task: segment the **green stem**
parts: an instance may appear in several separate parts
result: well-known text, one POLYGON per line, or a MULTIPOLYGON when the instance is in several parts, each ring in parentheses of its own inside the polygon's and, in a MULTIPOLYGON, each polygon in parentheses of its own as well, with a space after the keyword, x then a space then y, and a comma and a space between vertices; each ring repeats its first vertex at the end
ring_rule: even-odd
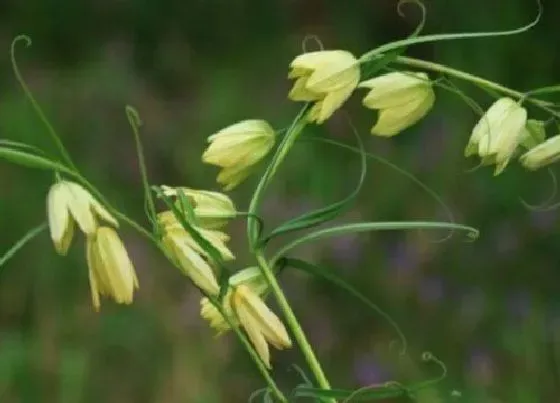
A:
POLYGON ((517 99, 523 99, 537 106, 558 117, 560 117, 560 113, 555 111, 548 106, 552 105, 548 102, 533 98, 527 97, 527 94, 506 87, 494 82, 463 71, 459 70, 440 64, 403 56, 398 56, 393 62, 410 66, 441 73, 463 80, 468 81, 483 87, 494 90, 517 99))
MULTIPOLYGON (((268 263, 262 251, 258 250, 256 253, 256 259, 272 291, 276 298, 280 308, 283 311, 287 324, 291 330, 306 360, 309 367, 313 373, 319 386, 323 389, 327 390, 331 389, 330 383, 326 377, 322 368, 314 352, 287 299, 282 290, 272 269, 268 263)), ((332 402, 336 402, 333 398, 328 400, 332 402)))
POLYGON ((290 149, 297 138, 303 130, 307 123, 305 116, 308 108, 304 107, 298 115, 290 128, 284 137, 275 154, 271 162, 265 171, 259 182, 251 200, 248 212, 247 229, 248 238, 251 246, 254 249, 257 243, 258 232, 258 220, 254 217, 258 216, 258 209, 266 188, 290 149))
POLYGON ((222 305, 215 297, 207 295, 206 296, 223 317, 239 339, 253 360, 256 364, 259 371, 267 383, 273 394, 283 403, 288 403, 288 400, 276 384, 269 371, 251 343, 246 336, 241 330, 240 328, 232 319, 224 309, 222 305))
MULTIPOLYGON (((279 305, 283 313, 288 326, 292 332, 307 362, 309 367, 313 373, 319 386, 326 390, 330 389, 330 385, 313 350, 304 333, 287 299, 280 286, 272 269, 265 258, 263 250, 258 247, 258 239, 259 234, 258 227, 258 209, 265 190, 278 168, 285 158, 296 140, 308 123, 306 117, 309 105, 306 105, 298 115, 287 132, 277 150, 271 162, 259 182, 251 200, 248 212, 247 231, 249 242, 254 251, 257 262, 279 305)), ((329 399, 328 402, 335 402, 335 399, 329 399)))

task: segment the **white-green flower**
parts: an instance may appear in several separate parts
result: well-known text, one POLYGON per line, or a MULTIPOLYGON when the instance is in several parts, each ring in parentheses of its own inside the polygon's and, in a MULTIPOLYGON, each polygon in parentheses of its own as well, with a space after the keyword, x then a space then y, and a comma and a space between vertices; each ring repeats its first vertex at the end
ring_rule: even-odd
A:
POLYGON ((275 133, 272 127, 264 120, 245 120, 223 129, 208 138, 209 145, 202 157, 203 162, 221 167, 222 169, 217 178, 217 182, 223 185, 226 191, 234 188, 240 183, 247 178, 255 164, 267 155, 275 143, 275 133))
POLYGON ((391 72, 360 83, 358 87, 371 89, 362 101, 365 107, 380 111, 376 124, 371 129, 371 134, 388 137, 397 134, 414 124, 427 114, 434 104, 435 96, 431 81, 426 73, 401 72, 391 72))
POLYGON ((290 65, 290 72, 288 77, 296 80, 288 96, 293 101, 315 102, 309 113, 308 118, 310 122, 322 123, 330 117, 350 96, 358 84, 360 76, 360 68, 357 59, 349 52, 341 50, 328 50, 305 53, 297 56, 290 65))
POLYGON ((97 217, 118 228, 118 223, 112 215, 85 189, 80 185, 76 183, 68 181, 59 181, 50 188, 47 197, 47 211, 50 233, 52 239, 56 250, 60 255, 65 255, 72 241, 74 230, 74 220, 83 233, 87 235, 94 234, 98 227, 97 217))
POLYGON ((528 169, 535 170, 560 160, 560 135, 557 135, 550 138, 538 145, 528 151, 520 157, 521 164, 528 169))
POLYGON ((511 98, 504 97, 495 102, 482 117, 474 128, 470 139, 465 151, 465 157, 476 154, 480 156, 483 164, 496 164, 495 175, 500 174, 504 169, 515 152, 518 146, 524 138, 526 128, 527 116, 527 111, 511 98))

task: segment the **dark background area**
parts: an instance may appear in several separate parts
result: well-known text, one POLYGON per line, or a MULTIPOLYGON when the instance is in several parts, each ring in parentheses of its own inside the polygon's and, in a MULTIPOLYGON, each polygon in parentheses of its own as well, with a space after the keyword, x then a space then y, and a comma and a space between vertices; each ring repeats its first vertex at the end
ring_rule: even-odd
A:
MULTIPOLYGON (((435 364, 421 362, 421 352, 430 351, 447 365, 448 377, 419 396, 420 402, 557 402, 560 390, 560 331, 557 211, 533 212, 524 207, 521 200, 537 204, 547 199, 553 184, 546 170, 528 173, 514 163, 497 178, 490 167, 469 171, 478 161, 463 158, 464 147, 478 116, 456 96, 438 89, 435 109, 419 124, 390 140, 368 135, 376 114, 360 106, 361 90, 344 107, 363 137, 368 150, 413 173, 443 198, 457 221, 479 228, 482 236, 474 243, 458 233, 445 242, 435 242, 446 234, 422 232, 377 233, 343 237, 299 248, 296 255, 330 268, 367 295, 398 322, 410 342, 407 357, 401 357, 391 343, 397 336, 388 324, 331 284, 288 271, 281 280, 334 385, 346 389, 394 380, 405 383, 437 377, 441 371, 435 364)), ((286 77, 290 61, 301 52, 303 38, 310 33, 319 36, 326 49, 347 49, 358 55, 385 42, 403 38, 413 30, 420 13, 411 5, 404 20, 396 13, 396 1, 128 1, 0 0, 0 137, 28 142, 52 151, 46 132, 18 86, 9 61, 10 41, 25 32, 34 39, 31 48, 18 47, 17 58, 24 76, 81 169, 113 203, 143 222, 142 190, 132 136, 123 107, 135 105, 144 121, 142 133, 152 183, 214 189, 216 169, 200 162, 207 135, 244 118, 264 118, 276 128, 286 127, 300 107, 286 99, 290 84, 286 77)), ((31 243, 0 271, 0 402, 245 402, 253 391, 265 385, 232 334, 217 338, 199 315, 199 292, 145 241, 127 227, 121 232, 137 269, 141 287, 131 307, 105 302, 98 314, 91 307, 83 243, 78 235, 67 258, 57 257, 46 233, 31 243)), ((548 0, 542 20, 532 31, 516 36, 424 44, 410 48, 406 54, 450 65, 523 91, 558 83, 560 76, 559 2, 548 0)), ((326 144, 298 143, 267 194, 263 210, 268 226, 347 195, 359 172, 358 156, 326 144)), ((367 181, 355 206, 337 221, 447 220, 443 207, 413 182, 383 164, 371 162, 367 181)), ((52 180, 51 174, 0 163, 0 250, 6 250, 30 228, 45 219, 45 197, 52 180)), ((428 15, 425 33, 502 30, 524 25, 535 17, 536 5, 534 1, 454 1, 426 0, 428 15)), ((275 375, 287 389, 301 382, 291 364, 305 365, 297 350, 273 353, 275 375)), ((341 112, 316 131, 326 137, 352 144, 355 140, 341 112)), ((246 251, 244 222, 238 220, 229 226, 239 269, 253 263, 246 251)), ((253 177, 232 194, 240 210, 245 210, 257 177, 253 177)), ((483 91, 465 83, 456 83, 486 109, 493 100, 483 91)), ((528 109, 532 118, 548 118, 538 110, 528 109)))

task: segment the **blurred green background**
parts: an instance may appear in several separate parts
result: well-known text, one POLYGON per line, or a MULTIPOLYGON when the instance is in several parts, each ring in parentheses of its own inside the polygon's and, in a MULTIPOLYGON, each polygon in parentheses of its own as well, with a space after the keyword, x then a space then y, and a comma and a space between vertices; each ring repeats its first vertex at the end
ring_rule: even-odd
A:
MULTIPOLYGON (((349 389, 395 379, 404 383, 438 377, 441 369, 421 360, 421 352, 430 351, 447 365, 448 377, 419 396, 421 402, 560 402, 560 326, 557 211, 533 212, 522 206, 521 199, 537 204, 547 199, 553 184, 546 170, 528 174, 513 163, 501 176, 493 177, 490 167, 469 171, 478 161, 463 159, 463 149, 478 116, 455 96, 438 89, 435 110, 419 124, 390 140, 368 136, 376 115, 361 107, 359 90, 345 107, 369 150, 413 173, 442 197, 458 221, 481 229, 479 240, 468 243, 460 233, 445 242, 436 242, 447 234, 422 232, 384 233, 337 238, 298 249, 296 255, 332 269, 371 298, 399 323, 409 342, 408 356, 402 358, 392 343, 397 336, 386 322, 328 283, 288 271, 281 280, 334 385, 349 389)), ((420 13, 411 5, 404 20, 396 13, 396 1, 209 1, 1 0, 0 13, 0 137, 28 142, 52 151, 47 135, 16 82, 9 61, 10 41, 23 32, 33 37, 33 47, 18 47, 18 61, 25 78, 84 173, 115 204, 143 222, 142 190, 132 137, 124 111, 125 104, 136 106, 145 124, 141 129, 152 183, 215 189, 215 169, 199 162, 207 135, 245 118, 267 118, 277 129, 287 126, 300 106, 285 99, 290 86, 286 77, 289 62, 300 52, 305 35, 318 35, 326 48, 345 48, 358 55, 387 41, 403 38, 413 30, 420 13)), ((265 385, 232 334, 216 338, 199 316, 199 292, 138 235, 126 227, 121 232, 137 268, 141 288, 130 308, 106 301, 98 314, 91 307, 83 243, 78 235, 67 258, 56 256, 46 233, 28 246, 0 271, 0 402, 209 402, 245 402, 253 391, 265 385)), ((545 13, 537 28, 518 36, 425 44, 408 49, 408 54, 457 67, 521 90, 559 83, 560 76, 559 1, 544 1, 545 13)), ((269 190, 263 210, 268 228, 282 220, 345 196, 358 176, 358 156, 327 144, 299 143, 269 190)), ((413 182, 384 165, 372 161, 367 181, 356 205, 337 222, 353 221, 446 219, 444 208, 413 182)), ((51 174, 0 163, 0 250, 6 250, 30 228, 45 219, 45 197, 52 180, 51 174)), ((526 24, 535 16, 536 4, 531 0, 459 1, 429 0, 426 33, 503 30, 526 24)), ((275 376, 286 390, 301 382, 291 364, 305 365, 297 349, 273 354, 275 376)), ((340 113, 315 132, 351 144, 355 141, 344 115, 340 113)), ((246 251, 244 222, 236 221, 229 226, 238 269, 253 263, 246 251)), ((255 176, 232 194, 240 209, 246 209, 255 176)), ((493 100, 481 90, 460 82, 456 83, 486 109, 493 100)), ((529 110, 532 117, 545 118, 538 110, 529 110)))

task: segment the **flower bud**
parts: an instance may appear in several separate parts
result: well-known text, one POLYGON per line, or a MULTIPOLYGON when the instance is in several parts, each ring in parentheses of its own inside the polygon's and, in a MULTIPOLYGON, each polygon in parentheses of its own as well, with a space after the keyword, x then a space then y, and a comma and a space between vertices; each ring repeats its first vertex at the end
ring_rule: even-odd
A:
POLYGON ((74 220, 82 232, 87 235, 94 234, 98 227, 96 216, 118 228, 118 223, 110 213, 85 189, 80 185, 76 183, 68 181, 59 181, 50 188, 47 198, 47 211, 50 233, 52 239, 56 250, 60 255, 65 255, 72 241, 74 230, 74 220))
POLYGON ((550 164, 559 160, 560 160, 560 135, 557 135, 550 138, 538 145, 528 151, 520 157, 520 161, 523 166, 530 170, 534 170, 550 164))
POLYGON ((496 164, 495 175, 500 174, 506 166, 523 138, 526 129, 527 115, 527 111, 515 101, 510 98, 505 97, 496 101, 481 118, 473 130, 471 137, 465 151, 466 157, 477 153, 482 159, 482 164, 496 164))
POLYGON ((305 53, 296 57, 289 66, 291 70, 288 77, 296 80, 288 96, 292 100, 296 101, 315 102, 308 116, 309 121, 321 124, 331 116, 351 95, 359 81, 360 75, 360 69, 359 64, 355 57, 349 52, 341 50, 330 50, 305 53))
POLYGON ((400 72, 392 72, 361 82, 358 87, 371 89, 363 100, 363 106, 380 111, 377 122, 371 129, 371 134, 388 137, 395 135, 414 124, 427 114, 434 104, 435 96, 431 81, 426 73, 400 72))
POLYGON ((256 163, 266 156, 273 146, 275 141, 275 133, 272 127, 264 120, 246 120, 228 127, 209 137, 208 140, 210 144, 204 153, 202 157, 203 162, 221 167, 222 169, 217 178, 217 182, 223 185, 226 191, 234 188, 248 176, 256 163))

